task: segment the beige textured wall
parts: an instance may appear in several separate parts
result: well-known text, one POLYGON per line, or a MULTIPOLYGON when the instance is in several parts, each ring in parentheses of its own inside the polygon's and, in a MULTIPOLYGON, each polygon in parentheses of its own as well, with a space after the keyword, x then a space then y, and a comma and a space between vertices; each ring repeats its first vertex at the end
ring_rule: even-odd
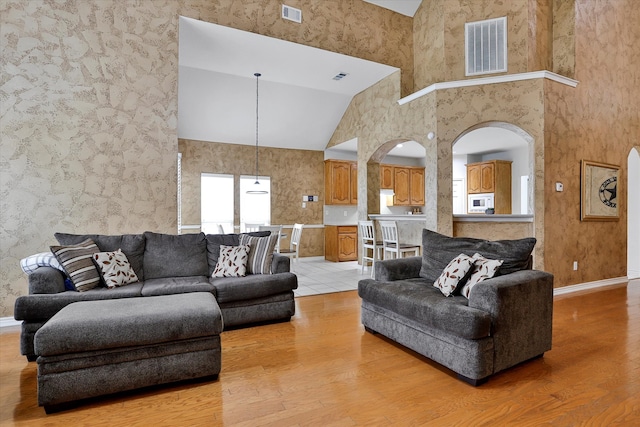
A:
MULTIPOLYGON (((271 223, 292 225, 297 222, 307 225, 323 225, 324 185, 324 153, 319 151, 283 149, 260 147, 259 152, 260 175, 269 176, 271 180, 271 223), (320 195, 319 202, 307 202, 306 208, 302 208, 302 195, 320 195)), ((240 175, 255 175, 255 146, 187 140, 179 139, 179 150, 182 154, 182 224, 200 224, 200 178, 202 173, 233 174, 237 182, 235 188, 237 194, 240 175)), ((301 256, 324 256, 324 234, 322 228, 305 228, 302 235, 301 246, 301 256)), ((235 203, 235 223, 239 226, 239 204, 235 203)), ((282 242, 288 246, 288 239, 282 242)))
POLYGON ((0 155, 2 193, 0 239, 0 316, 11 316, 15 297, 27 293, 27 282, 17 263, 22 257, 45 250, 54 240, 54 231, 107 233, 140 232, 145 230, 176 232, 176 208, 178 15, 191 17, 396 66, 403 70, 403 86, 406 94, 412 91, 413 60, 411 19, 358 0, 291 0, 286 3, 303 10, 303 25, 280 20, 280 0, 1 0, 3 66, 0 77, 1 119, 0 137, 2 145, 0 155))
POLYGON ((19 1, 3 0, 0 4, 2 63, 0 78, 1 119, 0 126, 1 207, 0 246, 0 316, 12 316, 15 297, 28 293, 26 277, 19 268, 19 260, 28 255, 46 250, 54 241, 53 232, 102 233, 132 233, 147 230, 175 232, 176 217, 177 105, 177 2, 164 0, 137 2, 109 1, 19 1))
POLYGON ((545 151, 545 165, 547 182, 545 215, 547 219, 546 235, 554 243, 547 246, 547 265, 556 276, 556 282, 566 284, 579 283, 609 278, 626 276, 627 221, 640 221, 640 218, 628 218, 626 209, 627 191, 638 191, 638 183, 627 183, 627 157, 630 151, 640 140, 640 109, 637 104, 640 97, 640 85, 633 83, 640 81, 640 52, 637 47, 640 36, 640 9, 633 0, 600 1, 576 0, 575 33, 575 78, 581 83, 574 89, 557 86, 545 90, 545 133, 547 137, 545 151), (617 194, 621 220, 614 222, 580 222, 580 163, 582 159, 614 164, 621 167, 617 194), (564 183, 565 192, 555 193, 552 186, 556 180, 564 183), (574 259, 580 263, 578 271, 571 270, 574 259))
POLYGON ((494 222, 487 223, 477 222, 454 222, 454 229, 453 236, 469 237, 489 240, 512 239, 530 237, 534 235, 533 223, 494 222))
POLYGON ((465 23, 506 16, 508 29, 508 73, 511 74, 529 71, 529 0, 496 1, 492 0, 424 0, 414 17, 414 47, 415 57, 414 86, 416 90, 426 87, 437 82, 468 79, 465 75, 465 36, 464 27, 465 23))

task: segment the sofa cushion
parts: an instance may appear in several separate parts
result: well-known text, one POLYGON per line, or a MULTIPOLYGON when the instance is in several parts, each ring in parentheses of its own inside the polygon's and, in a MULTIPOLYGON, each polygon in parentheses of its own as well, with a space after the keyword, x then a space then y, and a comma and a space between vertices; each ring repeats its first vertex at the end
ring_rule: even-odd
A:
POLYGON ((277 234, 263 237, 256 237, 243 234, 240 237, 240 245, 247 245, 250 247, 248 264, 247 265, 247 272, 251 274, 270 274, 274 251, 279 237, 277 234))
POLYGON ((93 260, 101 274, 104 283, 107 288, 114 288, 139 281, 137 277, 126 257, 126 255, 119 249, 114 252, 99 252, 93 254, 93 260))
POLYGON ((416 278, 387 282, 376 281, 372 279, 360 280, 358 286, 358 294, 364 300, 372 304, 379 306, 432 328, 440 330, 465 339, 481 339, 489 336, 491 327, 491 317, 489 313, 475 308, 469 307, 467 298, 457 295, 447 298, 426 279, 416 278))
POLYGON ((210 280, 216 290, 216 295, 219 303, 248 300, 279 294, 285 292, 289 292, 297 288, 297 276, 292 273, 278 273, 280 274, 258 275, 248 275, 244 277, 212 278, 210 280))
POLYGON ((449 297, 454 293, 461 283, 463 283, 470 273, 474 265, 474 259, 464 254, 460 254, 452 260, 443 271, 436 281, 434 282, 433 286, 440 290, 444 296, 449 297))
POLYGON ((92 260, 92 257, 95 252, 100 252, 98 247, 91 239, 87 239, 76 245, 69 245, 51 246, 50 249, 57 259, 73 283, 77 291, 84 292, 99 286, 101 277, 92 260))
POLYGON ((461 253, 472 257, 476 252, 489 259, 500 259, 504 261, 496 275, 502 275, 525 269, 529 266, 529 258, 536 242, 536 238, 526 238, 514 240, 505 240, 491 241, 473 238, 449 237, 423 228, 422 238, 423 242, 423 252, 420 276, 432 282, 436 280, 451 260, 461 253))
POLYGON ((150 296, 167 295, 196 292, 207 292, 215 294, 215 288, 209 281, 208 277, 204 276, 192 276, 188 277, 166 277, 146 280, 143 285, 141 292, 142 296, 146 297, 150 296))
POLYGON ((144 256, 144 273, 145 281, 148 279, 168 277, 204 276, 208 275, 207 250, 206 240, 204 233, 178 235, 162 234, 150 232, 144 232, 146 242, 144 256))
POLYGON ((145 246, 145 237, 141 234, 107 235, 91 234, 81 235, 62 233, 55 233, 54 236, 61 245, 77 244, 88 238, 92 239, 96 244, 100 250, 97 252, 112 252, 121 249, 126 256, 130 264, 139 280, 144 280, 143 261, 145 246))
POLYGON ((469 298, 470 291, 476 284, 486 279, 492 278, 496 274, 503 262, 503 260, 494 260, 488 259, 477 253, 473 255, 474 265, 471 274, 460 292, 462 296, 469 298))
MULTIPOLYGON (((206 242, 208 265, 209 270, 207 275, 211 276, 216 266, 218 260, 220 249, 220 245, 231 246, 238 246, 240 234, 206 234, 206 242)), ((270 231, 261 231, 257 232, 245 233, 250 236, 261 237, 270 235, 270 231)))
POLYGON ((248 245, 230 246, 220 245, 220 254, 215 268, 212 274, 212 277, 241 277, 246 275, 250 247, 248 245))

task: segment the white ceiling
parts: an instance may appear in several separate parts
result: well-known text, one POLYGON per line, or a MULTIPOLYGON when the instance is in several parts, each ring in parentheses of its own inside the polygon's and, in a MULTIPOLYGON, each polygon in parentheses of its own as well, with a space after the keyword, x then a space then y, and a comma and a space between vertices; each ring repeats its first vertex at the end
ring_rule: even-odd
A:
POLYGON ((422 0, 363 0, 366 2, 374 4, 397 12, 410 17, 414 16, 418 8, 422 2, 422 0))
POLYGON ((353 96, 398 70, 393 67, 231 28, 187 18, 180 17, 178 134, 179 138, 255 145, 256 72, 262 73, 259 83, 259 137, 261 146, 321 150, 325 148, 353 96), (332 80, 339 73, 349 73, 340 81, 332 80))
MULTIPOLYGON (((253 145, 256 137, 256 71, 262 74, 259 80, 259 146, 314 150, 324 150, 353 96, 398 70, 394 67, 290 42, 184 17, 179 17, 179 65, 178 138, 253 145), (338 81, 332 80, 337 73, 348 73, 346 77, 338 81)), ((496 128, 484 128, 466 135, 454 146, 457 154, 503 150, 509 139, 521 139, 511 132, 496 128), (477 141, 484 141, 481 149, 477 141)), ((412 17, 422 0, 363 0, 412 17)), ((424 149, 414 142, 393 149, 388 155, 402 157, 424 157, 424 149)), ((351 152, 357 152, 357 139, 331 148, 351 152)))

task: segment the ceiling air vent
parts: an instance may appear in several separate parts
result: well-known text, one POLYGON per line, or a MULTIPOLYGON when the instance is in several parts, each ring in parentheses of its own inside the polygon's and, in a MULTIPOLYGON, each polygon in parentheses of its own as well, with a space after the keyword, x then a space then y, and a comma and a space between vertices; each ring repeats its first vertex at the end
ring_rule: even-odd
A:
POLYGON ((303 22, 302 21, 302 13, 300 9, 297 9, 283 4, 282 7, 282 18, 293 21, 299 23, 303 22))
POLYGON ((348 73, 341 72, 334 76, 333 79, 334 80, 338 81, 342 79, 348 75, 348 73))

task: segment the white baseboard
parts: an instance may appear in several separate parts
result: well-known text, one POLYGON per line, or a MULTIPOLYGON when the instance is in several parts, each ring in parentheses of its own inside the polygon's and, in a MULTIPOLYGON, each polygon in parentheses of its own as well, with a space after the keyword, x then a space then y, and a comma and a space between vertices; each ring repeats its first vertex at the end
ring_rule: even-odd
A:
POLYGON ((16 320, 12 317, 4 317, 0 318, 0 328, 16 326, 20 326, 22 322, 16 320))
MULTIPOLYGON (((575 292, 616 285, 628 281, 628 277, 620 277, 618 278, 613 278, 579 284, 562 287, 554 289, 554 296, 567 294, 575 292)), ((22 322, 16 320, 12 317, 2 317, 0 320, 0 328, 16 326, 20 326, 22 322)), ((316 258, 320 259, 325 257, 306 257, 307 260, 316 258)))
POLYGON ((590 282, 585 283, 566 286, 554 289, 554 296, 561 295, 587 290, 621 284, 621 283, 629 281, 627 277, 620 277, 616 278, 606 279, 590 282))

